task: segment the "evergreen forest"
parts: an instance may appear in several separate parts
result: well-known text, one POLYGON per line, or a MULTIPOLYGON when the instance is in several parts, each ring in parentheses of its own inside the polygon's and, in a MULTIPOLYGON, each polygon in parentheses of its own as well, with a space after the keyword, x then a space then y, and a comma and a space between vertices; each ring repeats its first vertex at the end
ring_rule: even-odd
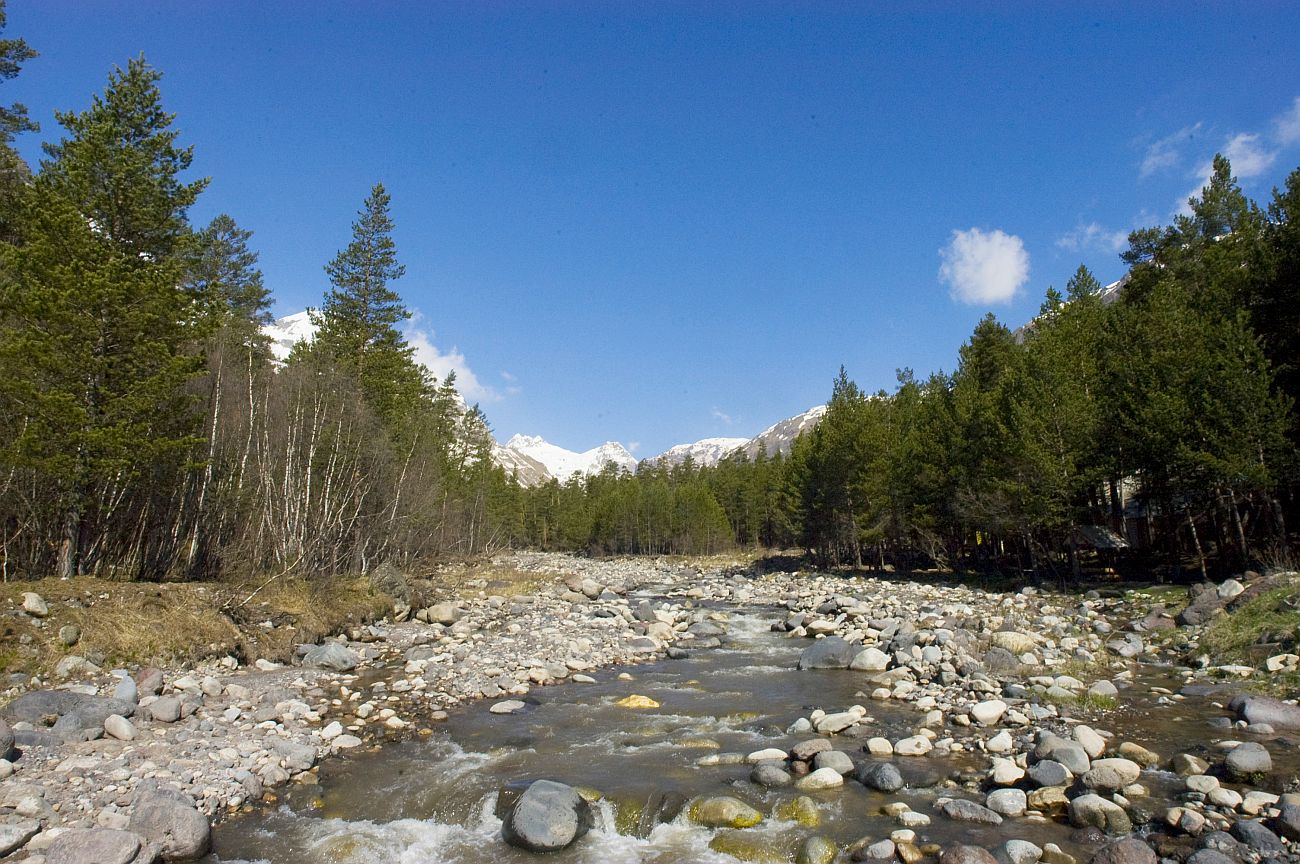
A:
MULTIPOLYGON (((596 554, 709 554, 741 548, 797 549, 820 567, 989 570, 1030 578, 1070 578, 1095 565, 1208 574, 1292 561, 1288 538, 1300 518, 1300 419, 1300 168, 1265 202, 1248 200, 1223 156, 1186 217, 1130 235, 1122 288, 1108 294, 1084 266, 1046 294, 1038 317, 1015 332, 990 314, 974 328, 952 372, 900 370, 893 391, 865 392, 842 370, 830 383, 828 413, 785 454, 731 455, 714 467, 653 465, 525 487, 494 462, 492 431, 481 409, 463 403, 451 375, 439 381, 417 362, 401 331, 409 314, 396 287, 404 274, 385 187, 374 184, 324 271, 331 286, 312 315, 318 336, 278 364, 262 331, 272 308, 252 233, 227 214, 197 226, 188 215, 205 190, 201 161, 164 106, 160 73, 141 56, 114 70, 86 108, 58 114, 59 129, 37 165, 26 165, 13 146, 17 136, 38 132, 21 104, 0 108, 0 566, 6 579, 79 574, 152 581, 291 572, 317 577, 366 571, 383 561, 408 569, 518 546, 596 554)), ((0 40, 0 78, 12 78, 35 52, 20 39, 0 40)))

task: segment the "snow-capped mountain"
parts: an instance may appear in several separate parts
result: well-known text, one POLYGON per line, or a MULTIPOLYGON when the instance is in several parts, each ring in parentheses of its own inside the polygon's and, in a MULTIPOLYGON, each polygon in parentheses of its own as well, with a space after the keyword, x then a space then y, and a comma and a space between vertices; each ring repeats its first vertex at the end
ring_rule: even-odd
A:
POLYGON ((598 473, 609 463, 630 471, 636 471, 637 460, 624 446, 616 442, 607 442, 595 448, 579 453, 551 444, 539 436, 527 436, 516 434, 500 449, 523 457, 544 467, 550 476, 563 481, 575 473, 587 475, 598 473))
POLYGON ((721 437, 703 439, 694 443, 676 445, 648 461, 666 463, 670 465, 678 465, 690 458, 696 466, 712 467, 728 454, 747 444, 750 439, 721 437))
POLYGON ((308 311, 304 310, 278 319, 262 327, 262 331, 270 340, 270 350, 277 361, 284 362, 296 344, 301 341, 313 341, 317 329, 310 318, 308 311))
POLYGON ((749 459, 755 459, 761 448, 769 457, 779 453, 788 453, 795 439, 818 424, 827 411, 828 405, 818 405, 801 414, 776 423, 743 444, 743 449, 749 459))
POLYGON ((530 487, 540 485, 553 477, 545 465, 533 458, 523 453, 495 443, 492 450, 493 461, 504 469, 508 475, 512 473, 523 487, 530 487))

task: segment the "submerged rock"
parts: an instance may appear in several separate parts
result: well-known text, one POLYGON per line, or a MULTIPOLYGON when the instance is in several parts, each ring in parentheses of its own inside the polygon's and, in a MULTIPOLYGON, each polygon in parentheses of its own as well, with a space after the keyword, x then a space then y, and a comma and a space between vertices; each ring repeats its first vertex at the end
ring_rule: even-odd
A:
POLYGON ((762 821, 762 814, 751 806, 736 798, 729 796, 716 796, 697 800, 691 804, 689 811, 690 820, 697 824, 714 828, 744 828, 751 827, 762 821))

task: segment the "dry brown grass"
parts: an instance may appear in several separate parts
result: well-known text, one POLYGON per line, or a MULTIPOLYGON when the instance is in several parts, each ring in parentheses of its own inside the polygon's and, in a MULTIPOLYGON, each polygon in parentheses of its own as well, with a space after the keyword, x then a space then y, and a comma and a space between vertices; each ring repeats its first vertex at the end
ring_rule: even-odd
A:
POLYGON ((291 657, 297 644, 315 642, 347 627, 379 618, 389 611, 393 600, 373 589, 365 577, 309 579, 288 576, 272 580, 248 602, 244 602, 261 582, 136 584, 81 577, 70 580, 51 579, 0 584, 0 671, 49 674, 63 657, 74 653, 104 664, 192 663, 203 658, 233 655, 247 661, 260 657, 282 661, 291 657), (35 591, 46 600, 51 614, 44 620, 34 619, 20 611, 23 591, 35 591), (70 623, 81 629, 80 641, 70 648, 61 644, 59 630, 70 623))

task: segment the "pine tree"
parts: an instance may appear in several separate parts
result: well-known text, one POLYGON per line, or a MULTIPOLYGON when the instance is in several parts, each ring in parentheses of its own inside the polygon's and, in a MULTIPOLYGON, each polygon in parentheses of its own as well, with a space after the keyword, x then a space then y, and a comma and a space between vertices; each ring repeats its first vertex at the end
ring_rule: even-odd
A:
POLYGON ((195 302, 208 318, 210 326, 217 327, 229 322, 239 322, 257 328, 270 322, 270 292, 264 285, 261 271, 257 267, 258 255, 247 246, 253 232, 240 228, 230 216, 221 213, 207 227, 196 235, 185 284, 195 302))
POLYGON ((397 262, 396 246, 391 236, 394 226, 389 213, 390 198, 382 184, 374 185, 352 227, 353 239, 325 268, 333 287, 326 297, 320 312, 312 317, 319 327, 315 346, 352 368, 369 403, 390 424, 417 398, 423 386, 423 377, 413 359, 413 351, 401 334, 397 325, 411 317, 398 295, 388 284, 404 275, 405 267, 397 262))
MULTIPOLYGON (((131 536, 124 526, 111 530, 138 494, 149 494, 138 480, 147 471, 153 480, 182 469, 195 440, 196 416, 182 387, 199 369, 201 360, 191 351, 193 308, 181 284, 184 267, 174 253, 188 231, 183 214, 204 183, 182 183, 178 174, 190 164, 190 150, 176 150, 170 115, 163 111, 155 73, 141 59, 110 75, 109 87, 87 112, 58 114, 69 136, 46 149, 50 159, 20 202, 19 242, 3 247, 7 277, 0 289, 0 394, 20 431, 0 458, 39 477, 48 486, 59 572, 66 576, 93 565, 82 553, 131 536)), ((149 523, 137 513, 135 525, 149 523)))
POLYGON ((159 264, 177 255, 190 233, 186 219, 187 211, 208 183, 207 178, 185 183, 180 176, 192 166, 193 147, 177 148, 178 131, 170 127, 175 117, 164 110, 157 83, 163 76, 141 57, 130 60, 126 69, 114 68, 104 94, 95 96, 88 111, 55 113, 69 135, 59 142, 43 145, 47 158, 42 163, 41 179, 63 198, 72 202, 98 235, 120 252, 159 264))
MULTIPOLYGON (((31 179, 31 169, 12 147, 14 136, 26 131, 37 131, 38 125, 28 117, 27 108, 18 102, 8 106, 0 105, 0 240, 14 240, 12 222, 19 192, 31 179)), ((24 62, 38 56, 23 39, 2 39, 0 43, 0 81, 9 80, 17 76, 24 62)), ((0 32, 6 27, 5 3, 0 0, 0 32)))

